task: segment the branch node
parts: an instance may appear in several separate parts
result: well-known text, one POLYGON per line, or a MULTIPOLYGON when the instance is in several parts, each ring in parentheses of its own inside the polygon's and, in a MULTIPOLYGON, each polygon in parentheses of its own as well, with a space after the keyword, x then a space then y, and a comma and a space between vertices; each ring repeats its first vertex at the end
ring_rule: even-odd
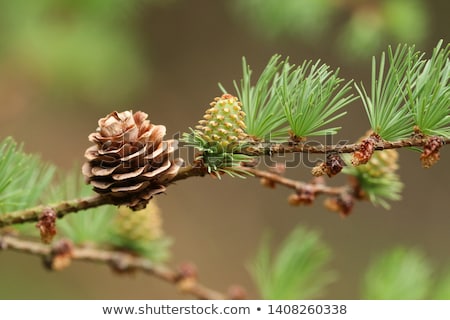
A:
POLYGON ((59 271, 64 269, 68 267, 71 263, 73 256, 73 245, 71 241, 67 239, 62 239, 53 246, 52 247, 49 255, 44 257, 44 266, 50 270, 59 271))
POLYGON ((192 291, 193 288, 197 285, 198 273, 196 266, 194 264, 186 262, 186 263, 181 264, 178 269, 178 273, 175 278, 175 283, 176 283, 179 290, 184 293, 192 291))
MULTIPOLYGON (((113 271, 114 272, 118 274, 133 274, 136 272, 136 268, 131 266, 128 260, 129 259, 126 259, 122 256, 117 255, 113 255, 109 261, 109 265, 113 271)), ((125 252, 128 254, 132 254, 133 253, 125 252)))
POLYGON ((381 141, 381 137, 377 134, 375 133, 371 133, 367 138, 363 139, 359 145, 359 150, 355 151, 352 158, 351 162, 353 166, 357 166, 362 164, 366 164, 369 161, 373 154, 375 150, 375 145, 379 142, 381 141))
POLYGON ((310 205, 314 202, 315 198, 315 188, 313 185, 307 184, 300 188, 296 189, 296 192, 288 197, 288 202, 290 205, 297 206, 302 204, 305 205, 310 205))
POLYGON ((342 218, 344 218, 351 214, 354 204, 354 197, 350 194, 348 192, 344 192, 339 195, 327 198, 324 202, 324 205, 328 210, 333 211, 339 213, 342 218))

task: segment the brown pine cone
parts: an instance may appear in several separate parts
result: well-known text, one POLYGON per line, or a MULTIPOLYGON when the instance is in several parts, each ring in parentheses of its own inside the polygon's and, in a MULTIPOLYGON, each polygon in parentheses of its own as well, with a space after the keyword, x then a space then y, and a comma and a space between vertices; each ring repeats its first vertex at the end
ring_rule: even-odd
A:
POLYGON ((167 182, 176 174, 183 163, 182 159, 170 160, 171 156, 176 148, 175 140, 162 141, 167 131, 165 126, 151 124, 146 113, 139 111, 134 114, 130 111, 113 112, 98 121, 99 126, 96 132, 90 134, 89 139, 94 145, 88 148, 85 153, 86 163, 82 166, 82 171, 86 178, 86 181, 92 185, 97 193, 107 196, 111 196, 113 203, 119 205, 126 205, 135 210, 143 209, 154 195, 165 191, 167 182))

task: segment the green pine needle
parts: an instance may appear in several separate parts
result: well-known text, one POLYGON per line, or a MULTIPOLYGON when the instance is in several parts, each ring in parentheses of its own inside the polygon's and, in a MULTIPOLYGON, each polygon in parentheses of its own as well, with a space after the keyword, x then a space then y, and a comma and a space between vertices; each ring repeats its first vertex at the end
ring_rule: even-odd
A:
MULTIPOLYGON (((282 136, 286 136, 287 130, 287 121, 283 114, 281 103, 277 94, 277 89, 281 85, 280 80, 280 72, 283 68, 285 61, 280 61, 281 55, 273 55, 254 85, 251 84, 251 79, 252 71, 246 61, 245 56, 242 60, 243 76, 239 84, 234 80, 234 86, 238 97, 242 104, 242 108, 246 115, 245 119, 246 131, 252 137, 269 141, 275 141, 282 136)), ((226 92, 224 88, 220 85, 221 89, 226 92)))
POLYGON ((423 63, 421 59, 422 55, 415 51, 414 46, 410 47, 406 45, 399 45, 394 53, 389 46, 387 57, 388 64, 386 67, 386 56, 384 52, 382 53, 379 67, 377 68, 376 58, 373 58, 372 65, 372 81, 370 97, 363 86, 356 88, 363 102, 372 130, 379 135, 385 140, 390 141, 396 141, 410 136, 413 132, 414 123, 412 115, 408 107, 407 97, 409 84, 415 82, 419 73, 418 73, 423 63))
MULTIPOLYGON (((274 55, 270 60, 258 79, 255 85, 251 85, 251 77, 252 71, 243 57, 243 77, 240 83, 240 87, 234 82, 238 96, 241 101, 243 110, 246 114, 245 122, 247 127, 247 133, 251 136, 262 140, 277 141, 286 137, 289 124, 293 133, 299 137, 305 137, 315 135, 335 134, 340 127, 324 128, 328 124, 345 115, 346 112, 337 113, 344 107, 356 99, 350 93, 350 82, 339 88, 343 79, 338 78, 338 71, 333 72, 325 65, 318 62, 312 65, 311 61, 306 61, 300 66, 296 67, 288 63, 288 59, 280 61, 281 55, 274 55)), ((221 89, 225 92, 227 91, 220 85, 221 89)))
POLYGON ((386 174, 381 177, 373 177, 363 169, 365 165, 359 165, 361 166, 354 167, 348 166, 344 168, 343 173, 354 176, 357 180, 361 188, 367 196, 369 201, 374 205, 379 205, 388 210, 391 206, 388 201, 397 201, 401 199, 401 192, 404 186, 400 179, 399 175, 392 173, 386 174))
POLYGON ((53 177, 55 170, 53 166, 43 163, 38 156, 24 153, 22 145, 18 145, 12 138, 9 137, 0 142, 0 214, 7 212, 24 209, 39 204, 42 197, 53 177))
POLYGON ((363 291, 363 299, 410 300, 425 299, 429 291, 431 284, 431 277, 432 269, 427 260, 421 252, 417 250, 398 247, 383 254, 374 261, 365 275, 363 291))
POLYGON ((263 241, 256 256, 249 266, 249 270, 256 284, 263 299, 275 299, 279 300, 298 299, 310 299, 318 296, 323 290, 335 277, 331 272, 324 270, 326 265, 330 260, 331 254, 330 250, 322 241, 319 234, 313 231, 309 231, 302 227, 296 227, 284 241, 278 250, 275 256, 272 256, 267 237, 263 241))
POLYGON ((410 79, 408 94, 409 104, 415 124, 417 125, 421 132, 427 135, 434 135, 450 137, 450 88, 449 84, 450 78, 450 62, 449 58, 450 48, 450 44, 442 48, 443 41, 441 40, 434 49, 432 56, 429 60, 422 64, 420 71, 416 79, 410 79))
POLYGON ((399 179, 398 175, 394 174, 390 174, 385 176, 382 178, 375 178, 368 176, 363 175, 357 177, 361 182, 362 180, 361 187, 364 190, 368 190, 367 193, 370 202, 375 205, 379 205, 386 209, 390 209, 391 205, 388 201, 397 201, 401 199, 401 191, 403 188, 403 183, 399 179))
POLYGON ((339 88, 341 84, 344 80, 338 77, 338 69, 334 72, 330 70, 328 66, 318 61, 314 64, 310 61, 306 61, 296 68, 286 62, 281 76, 281 84, 277 91, 280 97, 284 112, 293 134, 298 137, 318 136, 323 135, 336 134, 340 127, 336 127, 326 128, 324 127, 347 113, 339 111, 357 98, 351 94, 348 94, 351 89, 349 82, 339 88))

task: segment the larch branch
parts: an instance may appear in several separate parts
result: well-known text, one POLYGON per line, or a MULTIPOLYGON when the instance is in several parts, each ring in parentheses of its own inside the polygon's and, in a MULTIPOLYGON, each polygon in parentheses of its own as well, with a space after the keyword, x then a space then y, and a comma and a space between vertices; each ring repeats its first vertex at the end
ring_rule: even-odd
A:
POLYGON ((56 214, 57 218, 61 218, 70 213, 76 212, 103 205, 111 204, 111 198, 98 195, 92 195, 94 196, 64 201, 56 204, 46 205, 48 206, 42 205, 27 209, 3 214, 0 215, 0 228, 10 225, 28 222, 37 222, 45 210, 52 209, 56 214))
MULTIPOLYGON (((308 141, 303 143, 254 143, 237 152, 238 153, 254 156, 257 156, 288 153, 317 153, 321 154, 332 153, 352 153, 360 150, 362 144, 358 143, 347 144, 325 145, 312 141, 308 141)), ((374 145, 374 149, 377 150, 395 149, 409 147, 423 147, 429 141, 429 137, 419 138, 411 138, 393 142, 387 141, 377 141, 374 145)), ((450 144, 450 138, 442 138, 442 144, 446 145, 450 144)))
MULTIPOLYGON (((112 199, 108 196, 94 195, 89 197, 64 201, 56 204, 45 206, 43 205, 23 210, 2 214, 0 216, 0 228, 11 225, 38 221, 44 210, 51 208, 56 214, 57 218, 61 218, 70 213, 113 203, 112 199)), ((329 145, 315 144, 306 142, 304 143, 283 143, 279 144, 269 143, 255 143, 236 152, 238 153, 255 156, 288 153, 352 153, 360 150, 362 144, 358 143, 339 145, 329 145)), ((384 141, 376 141, 374 145, 374 150, 380 150, 401 148, 408 147, 423 147, 429 140, 429 138, 419 138, 416 137, 394 142, 384 141)), ((197 176, 200 177, 207 175, 207 169, 200 163, 194 162, 192 165, 181 168, 177 174, 167 184, 197 176)), ((271 176, 275 182, 297 189, 303 187, 303 183, 295 181, 289 181, 287 178, 271 176)), ((319 193, 325 193, 330 194, 340 191, 333 188, 321 185, 317 185, 315 190, 319 193)), ((442 138, 442 145, 450 145, 450 138, 442 138)), ((268 175, 268 172, 264 173, 256 171, 254 175, 268 175)), ((251 168, 246 168, 247 171, 256 170, 251 168)))
POLYGON ((242 167, 239 169, 250 173, 256 177, 263 178, 267 179, 277 184, 279 184, 296 191, 300 191, 304 189, 309 189, 315 194, 339 195, 348 190, 348 186, 334 187, 328 186, 322 183, 307 183, 291 179, 272 172, 261 170, 254 168, 246 167, 242 167))
MULTIPOLYGON (((158 265, 147 259, 135 256, 128 253, 90 248, 76 247, 72 247, 70 253, 70 259, 75 260, 85 261, 116 266, 120 266, 120 271, 135 270, 140 271, 154 276, 167 282, 178 285, 183 279, 178 272, 166 266, 158 265)), ((0 249, 9 250, 45 257, 51 256, 53 248, 48 245, 33 241, 21 239, 8 235, 0 236, 0 249)), ((227 298, 224 294, 210 289, 196 281, 190 282, 189 286, 183 286, 182 291, 190 294, 200 299, 217 300, 227 298)))

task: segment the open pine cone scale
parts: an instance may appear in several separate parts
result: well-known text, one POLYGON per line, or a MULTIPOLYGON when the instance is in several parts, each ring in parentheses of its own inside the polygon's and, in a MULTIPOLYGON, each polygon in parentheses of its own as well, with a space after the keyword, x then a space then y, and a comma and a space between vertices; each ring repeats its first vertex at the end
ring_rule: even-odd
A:
POLYGON ((99 120, 99 126, 96 132, 90 134, 89 139, 94 145, 88 148, 85 153, 86 162, 83 166, 82 171, 86 178, 87 182, 93 186, 95 191, 103 195, 112 197, 114 203, 126 205, 135 210, 142 209, 154 195, 165 191, 165 186, 177 173, 179 169, 183 164, 183 159, 172 160, 176 147, 176 140, 163 140, 167 129, 162 125, 154 125, 147 120, 148 114, 141 112, 123 111, 125 112, 114 112, 99 120))

